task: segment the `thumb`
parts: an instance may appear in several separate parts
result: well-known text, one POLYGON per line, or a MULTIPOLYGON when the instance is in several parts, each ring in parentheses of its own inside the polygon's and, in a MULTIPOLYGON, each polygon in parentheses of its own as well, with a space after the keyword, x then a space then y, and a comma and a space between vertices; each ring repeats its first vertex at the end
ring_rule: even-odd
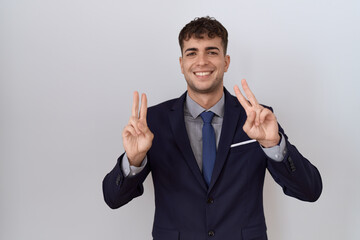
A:
POLYGON ((142 133, 146 134, 147 133, 149 129, 148 129, 147 125, 141 122, 139 122, 138 125, 138 127, 142 133))
POLYGON ((145 124, 141 122, 139 122, 138 125, 139 128, 142 133, 146 139, 150 141, 150 143, 151 143, 154 137, 153 133, 151 131, 147 125, 148 124, 145 124))

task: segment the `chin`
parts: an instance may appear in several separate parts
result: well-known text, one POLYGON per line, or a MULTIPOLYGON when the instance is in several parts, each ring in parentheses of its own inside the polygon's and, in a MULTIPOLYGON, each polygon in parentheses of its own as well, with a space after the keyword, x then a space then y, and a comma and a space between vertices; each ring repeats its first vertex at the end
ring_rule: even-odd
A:
POLYGON ((202 86, 196 85, 198 86, 190 85, 189 86, 189 87, 192 91, 197 93, 204 94, 212 93, 217 91, 219 87, 217 86, 212 85, 210 86, 202 86))
POLYGON ((219 88, 223 89, 223 86, 222 81, 217 81, 213 79, 208 81, 200 81, 196 79, 193 79, 189 80, 185 78, 186 81, 188 86, 188 89, 195 93, 206 94, 215 92, 219 91, 219 88))

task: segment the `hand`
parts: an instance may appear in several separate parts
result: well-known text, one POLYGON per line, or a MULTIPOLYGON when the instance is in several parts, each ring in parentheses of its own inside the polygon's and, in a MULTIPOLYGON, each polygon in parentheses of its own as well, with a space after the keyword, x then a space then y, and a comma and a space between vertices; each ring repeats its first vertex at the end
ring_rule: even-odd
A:
POLYGON ((267 108, 265 108, 258 103, 254 95, 251 91, 245 79, 240 82, 248 100, 243 96, 238 86, 236 85, 234 86, 234 90, 237 98, 245 110, 247 115, 247 119, 243 127, 243 129, 248 136, 252 139, 256 139, 262 146, 267 148, 272 147, 278 144, 280 140, 280 138, 277 120, 275 116, 272 111, 267 108))
POLYGON ((141 102, 140 113, 139 112, 139 96, 138 92, 134 92, 133 97, 132 114, 128 123, 123 130, 122 136, 123 140, 123 145, 130 163, 131 165, 136 166, 140 166, 148 151, 151 147, 154 136, 148 127, 146 119, 147 113, 147 99, 145 94, 142 94, 141 98, 141 102))

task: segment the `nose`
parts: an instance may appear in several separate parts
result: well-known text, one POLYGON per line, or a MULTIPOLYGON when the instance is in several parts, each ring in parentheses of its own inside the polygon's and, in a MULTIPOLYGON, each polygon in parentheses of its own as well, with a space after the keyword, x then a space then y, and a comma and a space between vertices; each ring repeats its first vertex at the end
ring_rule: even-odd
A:
POLYGON ((207 64, 208 62, 207 56, 206 53, 199 53, 198 56, 197 62, 199 66, 202 66, 207 64))

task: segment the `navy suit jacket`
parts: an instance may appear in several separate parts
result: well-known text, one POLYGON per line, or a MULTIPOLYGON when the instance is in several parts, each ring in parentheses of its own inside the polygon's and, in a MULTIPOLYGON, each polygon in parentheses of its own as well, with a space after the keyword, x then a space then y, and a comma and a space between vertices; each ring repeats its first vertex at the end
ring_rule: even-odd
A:
POLYGON ((283 130, 279 128, 286 138, 287 154, 282 162, 276 162, 266 156, 258 142, 254 142, 231 148, 232 144, 250 140, 242 128, 247 117, 245 111, 236 98, 224 88, 225 100, 225 110, 222 129, 213 174, 208 188, 192 152, 184 121, 184 104, 186 93, 179 98, 171 100, 149 108, 147 118, 149 128, 154 134, 153 144, 147 154, 148 162, 143 171, 133 177, 124 177, 121 168, 122 154, 111 172, 107 174, 103 181, 103 190, 105 202, 113 209, 118 208, 143 193, 143 182, 148 174, 152 173, 155 195, 155 213, 153 227, 153 240, 203 240, 208 239, 225 240, 256 239, 260 240, 267 239, 266 228, 263 206, 263 188, 265 172, 267 168, 275 181, 282 187, 285 194, 306 201, 316 201, 322 192, 322 182, 318 170, 290 144, 283 130))

